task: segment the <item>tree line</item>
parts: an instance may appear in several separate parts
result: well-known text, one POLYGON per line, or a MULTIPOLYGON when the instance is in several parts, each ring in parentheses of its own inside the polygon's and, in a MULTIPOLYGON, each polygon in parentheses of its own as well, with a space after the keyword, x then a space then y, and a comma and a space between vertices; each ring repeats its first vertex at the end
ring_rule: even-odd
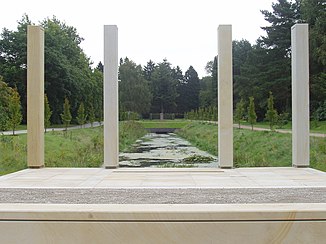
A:
MULTIPOLYGON (((249 106, 250 97, 254 98, 257 121, 272 119, 265 114, 270 107, 267 97, 273 96, 273 107, 275 116, 281 121, 285 121, 291 114, 291 27, 297 23, 309 23, 310 57, 310 108, 312 120, 326 120, 326 28, 326 4, 324 0, 299 0, 293 1, 279 0, 272 4, 272 11, 262 10, 261 12, 269 25, 262 27, 266 34, 258 38, 255 45, 246 40, 236 40, 232 42, 233 62, 234 111, 238 103, 242 100, 245 107, 249 106)), ((191 66, 184 74, 179 66, 173 67, 166 59, 156 65, 151 59, 143 68, 127 58, 120 61, 120 94, 122 110, 129 110, 144 114, 162 112, 184 113, 198 111, 208 111, 217 105, 218 58, 216 56, 204 66, 208 75, 199 79, 196 70, 191 66), (133 79, 137 76, 138 83, 130 80, 131 73, 127 74, 134 68, 133 79), (132 86, 141 83, 145 90, 132 86), (139 103, 134 103, 137 99, 131 96, 139 96, 139 103), (144 110, 135 108, 139 104, 144 110), (129 86, 135 93, 128 91, 129 86), (139 93, 140 90, 146 93, 139 93)), ((214 111, 209 115, 214 117, 214 111)))
MULTIPOLYGON (((52 113, 51 116, 51 122, 57 124, 62 123, 61 115, 64 102, 66 97, 70 101, 73 118, 77 118, 77 110, 82 101, 89 114, 93 109, 97 117, 101 117, 103 106, 103 90, 102 73, 99 69, 91 67, 92 63, 81 48, 80 44, 84 38, 79 36, 76 29, 62 22, 55 17, 48 18, 39 23, 44 28, 45 48, 45 90, 52 113)), ((27 26, 34 24, 26 14, 18 22, 17 30, 9 30, 4 28, 0 36, 0 74, 2 81, 12 88, 16 89, 20 96, 23 123, 26 123, 27 101, 26 93, 27 83, 27 26)), ((0 107, 5 107, 1 103, 0 107)))
MULTIPOLYGON (((291 114, 291 26, 297 23, 309 23, 310 57, 310 103, 311 115, 317 120, 326 120, 326 11, 325 0, 277 0, 272 5, 272 11, 262 10, 261 12, 269 25, 262 27, 266 34, 258 38, 255 45, 246 40, 233 40, 233 68, 234 110, 242 99, 245 107, 249 106, 249 96, 255 100, 255 111, 258 121, 264 120, 268 105, 267 98, 272 91, 273 97, 273 105, 278 114, 291 114)), ((185 113, 199 109, 208 110, 217 106, 217 57, 213 55, 212 60, 207 62, 205 68, 207 73, 205 77, 199 78, 195 68, 191 65, 184 73, 178 65, 174 66, 166 59, 159 62, 149 60, 145 66, 137 64, 127 57, 119 60, 119 107, 121 118, 134 117, 138 114, 146 118, 152 113, 175 113, 181 116, 185 113)), ((78 110, 82 102, 87 118, 94 117, 100 121, 103 117, 103 63, 99 63, 96 68, 92 68, 92 63, 79 45, 83 40, 74 27, 68 25, 53 17, 39 22, 45 32, 45 91, 51 111, 50 123, 65 123, 61 116, 66 98, 69 102, 73 122, 77 123, 78 110)), ((0 38, 0 74, 2 81, 1 90, 5 86, 17 91, 19 96, 22 110, 22 121, 26 123, 26 85, 27 79, 26 64, 27 60, 26 36, 27 25, 34 23, 25 14, 19 22, 16 30, 3 29, 0 38)), ((0 103, 1 121, 8 117, 8 105, 10 101, 7 95, 1 95, 0 103)), ((0 90, 1 94, 7 93, 0 90)))

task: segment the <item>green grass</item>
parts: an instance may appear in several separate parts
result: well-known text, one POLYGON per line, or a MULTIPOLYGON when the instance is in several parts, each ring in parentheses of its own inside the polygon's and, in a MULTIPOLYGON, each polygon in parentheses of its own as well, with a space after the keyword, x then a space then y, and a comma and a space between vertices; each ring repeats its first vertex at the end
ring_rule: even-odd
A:
MULTIPOLYGON (((102 165, 103 161, 103 127, 80 129, 64 132, 49 132, 45 134, 45 165, 48 167, 98 167, 102 165)), ((291 166, 291 135, 272 132, 263 132, 240 129, 234 129, 234 159, 236 167, 283 166, 291 166)), ((120 151, 125 151, 139 138, 146 134, 143 125, 154 126, 171 126, 166 128, 183 128, 177 133, 188 140, 194 145, 217 156, 217 125, 208 123, 193 122, 178 120, 166 121, 120 122, 120 142, 119 140, 120 151)), ((12 136, 2 136, 0 138, 0 175, 17 171, 26 168, 26 135, 12 136)), ((326 138, 310 137, 310 166, 326 172, 326 138)))
MULTIPOLYGON (((242 129, 234 129, 234 163, 235 167, 274 167, 291 166, 292 158, 291 154, 292 148, 292 143, 291 134, 284 134, 266 131, 254 131, 242 129)), ((189 124, 178 132, 178 134, 188 140, 194 145, 201 149, 209 152, 214 155, 218 155, 217 148, 218 130, 217 125, 213 124, 195 122, 190 124, 189 124)), ((326 138, 310 137, 310 166, 313 168, 326 171, 326 138)))
POLYGON ((185 126, 190 123, 189 121, 185 120, 147 120, 143 120, 138 122, 145 128, 175 128, 179 129, 185 126))
MULTIPOLYGON (((45 135, 45 167, 100 167, 103 163, 103 127, 95 127, 97 128, 78 129, 65 132, 47 132, 45 135)), ((26 142, 26 133, 25 135, 11 136, 0 136, 0 175, 1 175, 13 172, 26 168, 27 164, 26 153, 27 153, 26 142)), ((139 123, 133 122, 120 122, 120 135, 119 146, 121 151, 125 150, 139 138, 146 134, 145 130, 139 123)))
MULTIPOLYGON (((317 133, 322 133, 326 134, 326 121, 310 121, 310 132, 317 133)), ((270 127, 268 122, 258 122, 253 126, 256 127, 261 128, 265 128, 269 129, 270 127)), ((288 124, 284 125, 281 129, 283 129, 290 130, 292 129, 292 125, 290 121, 288 124)), ((241 125, 243 125, 252 126, 247 121, 243 121, 242 120, 241 125)), ((280 129, 278 126, 276 125, 273 127, 276 129, 280 129)))

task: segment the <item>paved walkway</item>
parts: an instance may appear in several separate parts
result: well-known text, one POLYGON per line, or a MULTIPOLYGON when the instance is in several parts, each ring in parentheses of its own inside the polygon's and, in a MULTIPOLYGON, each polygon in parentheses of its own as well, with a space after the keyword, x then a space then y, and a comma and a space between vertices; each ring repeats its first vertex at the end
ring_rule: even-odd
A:
MULTIPOLYGON (((63 131, 66 129, 64 128, 49 128, 48 127, 47 132, 54 131, 63 131)), ((16 135, 23 134, 27 134, 27 130, 18 130, 14 132, 16 135)), ((8 131, 0 132, 0 134, 7 135, 11 135, 13 134, 12 130, 10 131, 8 131)), ((66 128, 69 130, 79 129, 81 128, 80 124, 79 126, 73 126, 66 128)), ((103 125, 103 123, 95 122, 93 123, 93 127, 97 127, 103 125)), ((84 124, 82 128, 90 128, 92 127, 90 123, 86 123, 88 124, 84 124)))
POLYGON ((179 168, 151 168, 133 169, 123 168, 114 170, 99 168, 57 168, 27 169, 0 177, 0 188, 283 188, 322 187, 326 187, 326 173, 309 168, 293 168, 272 167, 268 168, 252 168, 220 169, 201 169, 191 168, 187 169, 179 168))

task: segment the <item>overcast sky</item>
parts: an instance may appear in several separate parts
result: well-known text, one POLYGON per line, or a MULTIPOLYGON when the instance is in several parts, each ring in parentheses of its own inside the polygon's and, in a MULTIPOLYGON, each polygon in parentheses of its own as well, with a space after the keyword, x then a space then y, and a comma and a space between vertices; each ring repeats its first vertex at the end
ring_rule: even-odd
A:
POLYGON ((204 67, 217 53, 217 27, 221 24, 232 24, 234 40, 248 39, 252 44, 259 36, 265 34, 259 27, 268 25, 260 11, 266 9, 270 11, 273 0, 151 0, 87 0, 54 0, 50 1, 44 0, 5 0, 1 2, 0 26, 1 30, 5 27, 11 30, 16 29, 18 21, 25 12, 35 24, 54 15, 60 20, 76 28, 81 37, 85 39, 82 44, 82 48, 95 64, 103 60, 103 25, 114 24, 118 26, 119 32, 119 57, 127 57, 138 64, 145 65, 150 58, 155 62, 161 62, 165 57, 174 66, 179 65, 184 73, 191 64, 197 71, 200 77, 205 75, 204 67))

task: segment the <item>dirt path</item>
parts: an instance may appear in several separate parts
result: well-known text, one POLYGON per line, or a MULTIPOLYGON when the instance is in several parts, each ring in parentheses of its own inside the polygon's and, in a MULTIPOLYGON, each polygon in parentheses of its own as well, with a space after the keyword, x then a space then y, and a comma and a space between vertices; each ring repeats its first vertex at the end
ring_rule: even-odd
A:
MULTIPOLYGON (((326 134, 322 133, 317 133, 314 132, 310 133, 310 136, 317 137, 326 138, 326 134)), ((287 134, 291 134, 292 132, 291 130, 283 129, 276 129, 275 132, 287 134)), ((255 127, 254 125, 253 130, 256 131, 271 131, 271 130, 267 128, 255 127)), ((242 129, 246 129, 251 130, 252 128, 251 126, 245 125, 241 125, 240 128, 242 129)), ((219 122, 215 121, 204 121, 206 122, 214 124, 216 124, 219 122)), ((237 124, 233 124, 234 129, 235 128, 239 128, 239 125, 237 124)))

